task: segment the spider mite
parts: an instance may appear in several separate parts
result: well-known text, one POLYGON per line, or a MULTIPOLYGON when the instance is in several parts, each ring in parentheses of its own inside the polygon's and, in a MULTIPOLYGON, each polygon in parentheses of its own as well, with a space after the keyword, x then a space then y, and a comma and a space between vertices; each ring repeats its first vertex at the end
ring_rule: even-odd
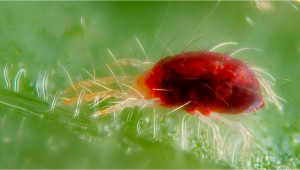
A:
MULTIPOLYGON (((79 96, 67 100, 63 104, 77 103, 77 108, 80 104, 81 100, 86 101, 95 101, 96 105, 99 100, 113 97, 121 100, 121 102, 106 109, 96 111, 92 117, 96 117, 122 110, 127 107, 132 107, 139 106, 140 108, 162 106, 176 110, 181 109, 192 115, 197 117, 203 122, 209 125, 213 130, 219 152, 222 153, 220 148, 222 141, 218 125, 213 121, 217 120, 239 130, 242 134, 244 139, 244 149, 249 146, 250 140, 250 135, 246 128, 238 122, 231 121, 219 115, 224 114, 230 114, 237 115, 257 111, 265 105, 265 96, 269 98, 281 109, 281 104, 266 80, 261 78, 259 72, 270 75, 259 69, 253 69, 242 61, 229 55, 228 53, 219 53, 206 50, 202 51, 197 51, 183 52, 177 55, 166 57, 157 62, 151 69, 146 71, 140 77, 130 76, 116 76, 110 68, 114 66, 129 65, 140 67, 144 67, 152 63, 148 62, 144 62, 134 59, 127 59, 115 60, 115 62, 107 66, 113 76, 84 81, 74 84, 67 91, 74 89, 83 88, 87 90, 91 93, 85 95, 81 92, 79 96), (96 92, 92 92, 87 88, 95 86, 100 87, 106 90, 96 92), (113 84, 118 84, 118 89, 109 88, 113 84)), ((75 114, 78 115, 78 107, 75 114)), ((234 52, 240 51, 241 49, 234 52)))
MULTIPOLYGON (((113 76, 96 79, 93 75, 93 80, 81 81, 74 85, 71 80, 72 87, 66 91, 72 91, 72 89, 83 89, 79 96, 66 100, 63 104, 68 104, 77 103, 75 115, 79 115, 79 108, 81 101, 94 101, 95 105, 107 98, 115 98, 120 100, 119 103, 105 109, 97 111, 91 116, 95 118, 121 110, 127 107, 152 107, 161 106, 173 109, 171 112, 181 109, 198 118, 212 128, 216 140, 219 153, 222 153, 221 147, 222 141, 218 126, 214 121, 219 121, 232 127, 238 130, 242 133, 244 140, 244 148, 250 145, 250 134, 246 128, 238 122, 226 119, 220 115, 225 114, 229 114, 238 115, 257 111, 265 105, 265 99, 269 99, 277 105, 280 110, 282 110, 281 104, 278 100, 279 98, 273 91, 267 80, 263 79, 260 74, 264 74, 272 78, 269 74, 259 69, 250 67, 242 61, 236 58, 232 57, 233 54, 246 48, 239 49, 230 54, 231 51, 223 53, 212 52, 215 48, 230 43, 223 43, 209 50, 183 52, 179 54, 163 58, 155 64, 134 59, 123 59, 117 60, 109 50, 108 51, 115 61, 107 66, 113 76), (125 75, 121 65, 131 65, 136 67, 145 68, 151 65, 150 69, 146 71, 138 77, 125 75), (110 67, 118 66, 124 74, 121 76, 115 75, 110 67), (104 90, 94 92, 89 88, 98 87, 104 90), (83 90, 91 92, 89 94, 84 95, 83 90), (117 85, 117 89, 116 87, 111 85, 117 85)), ((142 45, 136 38, 143 51, 142 45)))

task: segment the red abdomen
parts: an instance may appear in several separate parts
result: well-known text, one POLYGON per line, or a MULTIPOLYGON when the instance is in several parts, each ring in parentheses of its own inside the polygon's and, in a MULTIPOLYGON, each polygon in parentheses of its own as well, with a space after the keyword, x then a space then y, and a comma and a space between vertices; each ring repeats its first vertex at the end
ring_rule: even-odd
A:
POLYGON ((144 75, 144 82, 148 89, 148 96, 160 98, 163 106, 168 107, 180 106, 189 103, 182 108, 187 111, 197 110, 204 114, 212 112, 234 114, 246 113, 260 109, 264 104, 263 97, 260 84, 256 76, 249 66, 244 63, 240 60, 229 56, 213 52, 188 52, 177 55, 178 56, 167 57, 158 62, 152 69, 152 73, 148 73, 144 75))

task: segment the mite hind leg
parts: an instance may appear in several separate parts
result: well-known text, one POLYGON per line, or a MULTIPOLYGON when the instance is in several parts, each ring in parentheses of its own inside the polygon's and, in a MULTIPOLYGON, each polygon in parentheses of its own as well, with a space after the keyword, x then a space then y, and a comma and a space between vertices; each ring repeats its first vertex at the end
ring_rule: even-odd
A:
POLYGON ((238 130, 242 133, 244 139, 244 143, 243 150, 245 151, 249 148, 250 144, 251 135, 250 134, 246 128, 241 124, 238 122, 234 122, 236 121, 229 120, 223 117, 216 113, 211 113, 209 116, 209 118, 216 120, 217 120, 238 130))
POLYGON ((128 99, 120 103, 110 107, 104 110, 102 110, 98 111, 91 116, 94 118, 96 118, 102 115, 109 114, 109 113, 113 113, 114 111, 118 111, 122 110, 127 107, 133 107, 137 106, 142 107, 152 107, 160 105, 160 99, 156 99, 146 100, 142 99, 128 98, 128 99))
POLYGON ((198 117, 201 121, 205 123, 212 128, 214 135, 215 138, 217 142, 217 146, 218 152, 220 156, 223 154, 221 146, 222 146, 222 138, 220 134, 218 125, 211 119, 208 117, 203 115, 198 111, 196 110, 189 113, 192 114, 194 116, 198 117))

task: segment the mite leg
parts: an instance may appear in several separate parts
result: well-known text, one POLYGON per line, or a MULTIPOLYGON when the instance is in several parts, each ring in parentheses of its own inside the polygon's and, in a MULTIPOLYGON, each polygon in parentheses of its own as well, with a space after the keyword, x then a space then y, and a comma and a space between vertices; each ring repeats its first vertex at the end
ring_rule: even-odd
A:
POLYGON ((217 142, 217 146, 219 154, 220 155, 222 155, 222 147, 221 149, 222 143, 222 138, 219 132, 219 128, 217 124, 212 120, 208 117, 201 114, 199 111, 195 110, 196 111, 189 112, 193 115, 199 118, 201 121, 205 123, 212 128, 214 135, 215 138, 217 142))
POLYGON ((128 99, 124 101, 119 104, 117 104, 108 108, 107 109, 98 111, 91 116, 94 118, 96 118, 100 116, 101 115, 110 114, 108 113, 113 113, 115 111, 123 110, 124 108, 129 107, 133 107, 137 106, 142 107, 151 107, 158 106, 160 103, 160 99, 156 98, 156 99, 147 100, 131 98, 128 98, 128 99))
MULTIPOLYGON (((137 76, 116 76, 116 77, 118 80, 119 81, 123 83, 135 83, 137 79, 137 76)), ((100 78, 93 80, 98 83, 98 82, 104 85, 110 85, 108 84, 116 83, 116 79, 112 76, 110 77, 100 78)))
POLYGON ((143 67, 141 68, 149 66, 150 67, 154 65, 154 63, 150 62, 143 62, 139 60, 135 59, 119 59, 121 60, 117 60, 117 61, 110 64, 108 65, 111 67, 118 66, 118 64, 121 65, 131 65, 137 67, 143 67))
POLYGON ((248 147, 249 149, 250 144, 250 140, 251 136, 247 129, 241 124, 238 122, 232 121, 225 118, 221 116, 216 113, 212 113, 208 116, 212 119, 217 120, 236 129, 240 131, 242 134, 244 139, 244 143, 243 150, 246 151, 248 147))
MULTIPOLYGON (((111 90, 109 91, 103 91, 90 94, 84 95, 82 98, 82 100, 87 101, 91 101, 96 99, 97 98, 99 99, 104 98, 108 96, 110 97, 121 98, 125 95, 127 94, 119 90, 111 90)), ((76 98, 72 98, 62 103, 65 104, 69 104, 76 103, 78 99, 78 97, 74 97, 76 98)))
MULTIPOLYGON (((109 85, 113 83, 116 83, 116 79, 112 76, 111 77, 99 78, 92 80, 82 81, 73 85, 75 89, 76 88, 82 88, 82 86, 87 87, 99 86, 100 84, 103 85, 109 85)), ((137 77, 138 76, 117 76, 118 81, 122 82, 123 83, 130 83, 128 84, 136 83, 137 77)), ((66 92, 71 91, 74 89, 72 88, 68 88, 66 91, 66 92)))

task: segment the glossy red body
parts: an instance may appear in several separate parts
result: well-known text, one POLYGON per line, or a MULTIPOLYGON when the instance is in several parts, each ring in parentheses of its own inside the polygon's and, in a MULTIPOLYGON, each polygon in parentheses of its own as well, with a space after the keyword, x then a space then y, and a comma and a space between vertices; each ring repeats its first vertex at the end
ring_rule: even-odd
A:
POLYGON ((169 107, 178 107, 187 104, 182 108, 188 112, 197 110, 206 115, 212 112, 230 114, 238 114, 250 112, 260 109, 264 104, 264 102, 261 87, 256 76, 249 66, 240 60, 223 54, 212 52, 187 52, 175 56, 163 58, 153 67, 151 71, 148 71, 138 79, 138 85, 143 86, 146 91, 149 98, 161 98, 162 106, 169 107))

